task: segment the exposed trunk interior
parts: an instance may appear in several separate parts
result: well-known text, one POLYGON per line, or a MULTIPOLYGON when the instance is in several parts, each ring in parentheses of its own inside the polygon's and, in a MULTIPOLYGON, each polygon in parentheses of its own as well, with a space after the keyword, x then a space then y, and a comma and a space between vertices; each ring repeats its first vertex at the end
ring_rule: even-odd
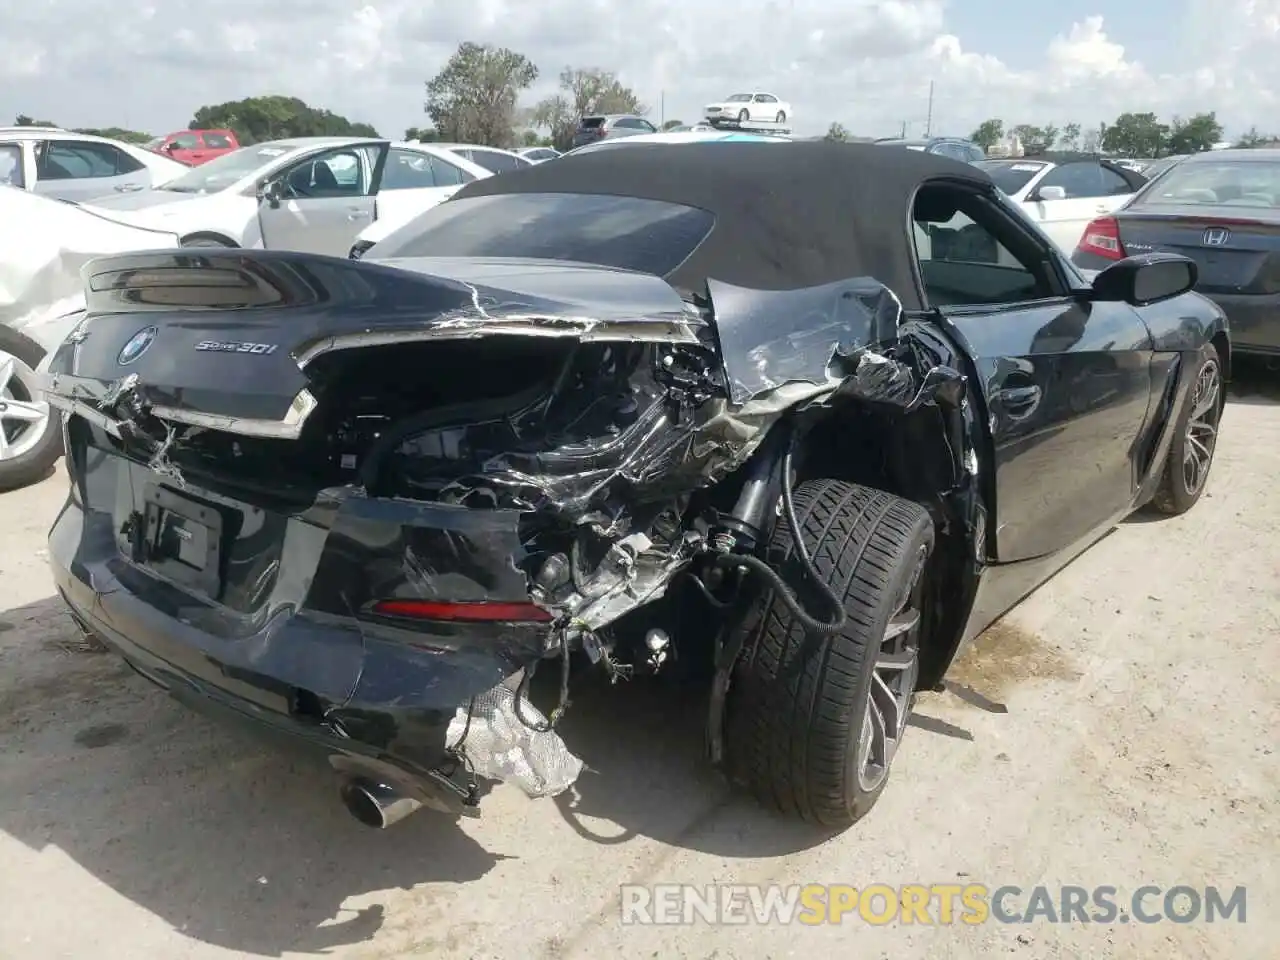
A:
MULTIPOLYGON (((169 463, 185 474, 239 489, 308 502, 320 488, 360 482, 368 454, 393 426, 409 421, 461 423, 511 414, 548 395, 580 347, 575 340, 491 335, 482 339, 432 341, 337 352, 320 357, 307 369, 318 404, 297 440, 265 439, 179 426, 175 427, 175 440, 163 454, 169 463)), ((148 444, 136 440, 119 444, 133 459, 150 460, 148 444)), ((164 438, 164 424, 147 422, 147 435, 156 440, 164 438)), ((454 459, 466 451, 455 450, 454 459)))

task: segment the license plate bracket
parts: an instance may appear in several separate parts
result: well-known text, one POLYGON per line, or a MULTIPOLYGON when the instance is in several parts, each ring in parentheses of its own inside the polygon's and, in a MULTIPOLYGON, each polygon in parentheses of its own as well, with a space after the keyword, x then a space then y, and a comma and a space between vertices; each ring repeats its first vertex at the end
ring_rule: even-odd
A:
POLYGON ((222 584, 221 565, 224 522, 221 512, 214 506, 182 496, 164 487, 150 484, 144 493, 144 556, 146 565, 158 574, 176 583, 198 591, 214 600, 219 600, 222 584))

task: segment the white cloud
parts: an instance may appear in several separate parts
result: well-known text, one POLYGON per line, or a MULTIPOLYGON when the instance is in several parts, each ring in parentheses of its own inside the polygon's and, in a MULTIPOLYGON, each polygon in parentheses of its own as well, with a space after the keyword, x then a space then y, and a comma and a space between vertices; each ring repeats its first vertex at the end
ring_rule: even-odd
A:
POLYGON ((1269 125, 1280 95, 1280 0, 1191 0, 1162 8, 1161 17, 1186 20, 1179 73, 1162 72, 1135 59, 1101 16, 1084 17, 1055 37, 1027 38, 1030 68, 1015 69, 983 48, 980 39, 956 37, 944 0, 551 0, 533 4, 506 0, 222 0, 215 4, 122 5, 101 0, 46 0, 6 13, 6 38, 0 41, 0 114, 26 113, 72 125, 125 125, 159 132, 183 126, 200 105, 268 92, 294 95, 393 133, 422 122, 423 85, 462 39, 505 44, 532 57, 544 74, 531 97, 547 91, 564 65, 613 68, 656 109, 664 101, 667 116, 692 120, 702 104, 736 90, 760 86, 791 100, 800 129, 818 133, 836 119, 859 134, 890 135, 905 121, 918 133, 926 114, 930 80, 935 84, 934 130, 964 134, 992 114, 1008 122, 1097 123, 1127 109, 1152 109, 1165 116, 1215 109, 1230 128, 1269 125))

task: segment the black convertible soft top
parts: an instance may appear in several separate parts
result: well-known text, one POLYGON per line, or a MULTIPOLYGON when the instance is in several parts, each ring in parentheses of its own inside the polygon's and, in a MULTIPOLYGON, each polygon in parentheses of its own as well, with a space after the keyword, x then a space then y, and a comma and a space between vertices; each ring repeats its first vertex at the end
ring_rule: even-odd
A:
POLYGON ((995 189, 987 174, 975 167, 945 157, 869 144, 821 141, 634 144, 625 148, 572 155, 466 185, 453 199, 516 193, 574 193, 629 196, 702 208, 717 217, 711 235, 668 279, 676 286, 698 291, 709 278, 754 289, 798 289, 860 276, 873 277, 894 291, 908 309, 920 307, 912 267, 911 205, 918 187, 931 180, 963 181, 984 189, 995 189))

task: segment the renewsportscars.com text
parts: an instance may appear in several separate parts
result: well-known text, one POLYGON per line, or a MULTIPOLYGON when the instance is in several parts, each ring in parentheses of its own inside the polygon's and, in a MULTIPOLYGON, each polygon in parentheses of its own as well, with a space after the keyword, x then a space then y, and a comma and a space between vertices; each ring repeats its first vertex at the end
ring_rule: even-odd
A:
POLYGON ((909 884, 896 887, 880 884, 860 888, 848 885, 700 885, 660 884, 621 886, 621 923, 631 925, 730 924, 787 924, 818 925, 857 922, 874 925, 901 924, 932 925, 1001 923, 1008 924, 1050 923, 1067 924, 1246 922, 1246 887, 1233 888, 1144 885, 1124 894, 1115 886, 988 886, 981 884, 909 884))

